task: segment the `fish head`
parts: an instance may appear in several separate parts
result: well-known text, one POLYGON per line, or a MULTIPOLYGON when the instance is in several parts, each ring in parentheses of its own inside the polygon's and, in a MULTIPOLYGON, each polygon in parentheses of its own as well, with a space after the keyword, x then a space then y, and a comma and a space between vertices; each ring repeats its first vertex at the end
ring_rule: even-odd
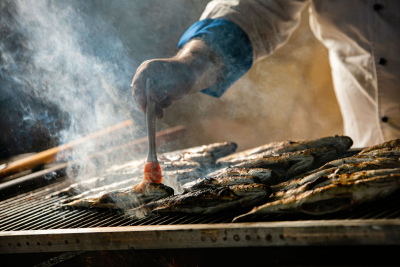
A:
POLYGON ((340 138, 336 143, 338 148, 343 151, 347 151, 353 144, 353 140, 350 137, 346 136, 342 136, 338 137, 340 138))

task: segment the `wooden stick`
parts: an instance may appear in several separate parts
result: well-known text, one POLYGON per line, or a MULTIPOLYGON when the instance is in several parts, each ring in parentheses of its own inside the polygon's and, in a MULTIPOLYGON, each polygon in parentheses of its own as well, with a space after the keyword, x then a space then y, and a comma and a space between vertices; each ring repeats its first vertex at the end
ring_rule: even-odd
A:
POLYGON ((107 134, 115 133, 125 129, 130 126, 134 124, 133 120, 126 120, 126 121, 96 132, 79 139, 60 146, 55 147, 38 153, 34 155, 10 163, 4 168, 0 170, 0 178, 8 176, 26 170, 31 169, 39 165, 52 163, 58 160, 64 159, 70 155, 74 147, 75 147, 86 142, 95 140, 100 138, 107 134), (60 152, 64 152, 60 155, 59 154, 60 152))

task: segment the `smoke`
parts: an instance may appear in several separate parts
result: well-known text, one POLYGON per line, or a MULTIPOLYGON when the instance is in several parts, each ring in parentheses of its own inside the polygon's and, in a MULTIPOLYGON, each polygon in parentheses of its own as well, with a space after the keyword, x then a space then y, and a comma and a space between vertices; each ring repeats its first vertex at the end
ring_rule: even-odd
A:
MULTIPOLYGON (((136 122, 135 129, 130 129, 131 134, 123 138, 132 139, 143 129, 136 125, 143 125, 142 116, 133 103, 129 86, 133 74, 139 63, 134 62, 128 57, 126 49, 120 40, 116 31, 110 24, 96 13, 91 1, 13 0, 15 1, 0 1, 1 40, 0 45, 0 77, 2 84, 2 103, 9 97, 13 101, 7 105, 16 105, 22 114, 19 123, 22 130, 31 130, 35 126, 45 130, 50 137, 62 143, 66 143, 125 120, 133 118, 136 122)), ((87 142, 74 151, 72 158, 82 167, 85 174, 95 171, 99 166, 88 161, 88 155, 96 151, 96 143, 87 142)), ((107 140, 114 145, 128 140, 107 140)))

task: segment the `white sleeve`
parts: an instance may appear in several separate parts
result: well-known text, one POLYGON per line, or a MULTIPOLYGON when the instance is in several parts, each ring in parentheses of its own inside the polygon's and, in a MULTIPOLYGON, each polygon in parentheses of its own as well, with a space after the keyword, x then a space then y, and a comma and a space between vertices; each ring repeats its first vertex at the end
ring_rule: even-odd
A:
POLYGON ((239 26, 248 36, 252 45, 253 53, 254 57, 253 62, 267 56, 280 47, 287 41, 292 33, 299 25, 301 12, 308 4, 309 0, 213 0, 207 6, 200 19, 202 20, 208 18, 213 19, 220 18, 228 20, 239 26))

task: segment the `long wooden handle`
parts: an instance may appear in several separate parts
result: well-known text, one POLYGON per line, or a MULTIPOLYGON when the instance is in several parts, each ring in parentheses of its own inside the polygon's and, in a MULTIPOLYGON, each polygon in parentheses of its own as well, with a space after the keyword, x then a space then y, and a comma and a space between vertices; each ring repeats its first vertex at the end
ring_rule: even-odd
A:
POLYGON ((70 155, 74 147, 89 141, 93 141, 104 136, 104 135, 113 133, 114 134, 122 130, 126 130, 126 128, 134 124, 134 120, 126 120, 126 121, 96 132, 79 139, 60 146, 55 147, 38 153, 33 155, 14 162, 9 163, 6 167, 0 170, 0 178, 14 174, 26 170, 31 169, 39 165, 52 163, 58 160, 64 159, 70 155), (63 152, 60 154, 58 153, 63 152))

